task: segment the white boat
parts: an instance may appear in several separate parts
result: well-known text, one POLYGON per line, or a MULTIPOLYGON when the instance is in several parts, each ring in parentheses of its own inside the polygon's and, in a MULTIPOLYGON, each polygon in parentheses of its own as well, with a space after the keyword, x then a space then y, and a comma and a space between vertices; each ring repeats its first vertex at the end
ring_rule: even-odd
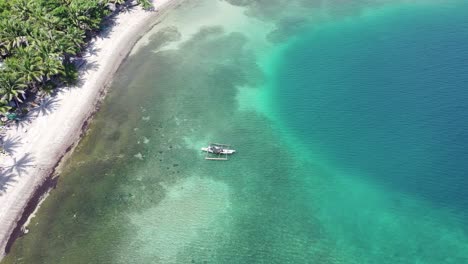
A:
POLYGON ((210 145, 210 146, 202 148, 201 149, 202 151, 210 153, 217 154, 229 155, 235 153, 235 150, 226 148, 219 146, 214 145, 210 145))

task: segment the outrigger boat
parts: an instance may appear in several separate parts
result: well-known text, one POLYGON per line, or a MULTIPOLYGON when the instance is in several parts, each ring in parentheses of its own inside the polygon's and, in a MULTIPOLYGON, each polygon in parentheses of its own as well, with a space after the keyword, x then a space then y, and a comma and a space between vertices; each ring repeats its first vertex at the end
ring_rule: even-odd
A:
POLYGON ((204 147, 200 149, 205 152, 206 152, 206 154, 205 159, 212 160, 227 160, 227 155, 235 154, 235 150, 230 148, 230 145, 214 143, 211 143, 208 147, 204 147), (211 156, 209 155, 212 154, 211 156))
POLYGON ((231 149, 226 149, 218 146, 214 146, 210 145, 209 147, 201 148, 201 150, 207 152, 215 154, 231 154, 235 153, 235 150, 231 149))

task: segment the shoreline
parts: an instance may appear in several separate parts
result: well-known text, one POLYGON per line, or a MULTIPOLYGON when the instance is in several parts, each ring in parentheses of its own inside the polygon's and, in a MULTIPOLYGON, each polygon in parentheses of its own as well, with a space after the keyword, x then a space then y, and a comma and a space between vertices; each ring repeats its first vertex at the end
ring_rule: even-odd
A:
POLYGON ((0 161, 0 167, 5 168, 0 175, 0 204, 2 209, 0 213, 0 260, 6 255, 5 250, 10 249, 14 241, 23 234, 22 228, 35 210, 43 196, 55 186, 47 182, 56 181, 56 171, 77 144, 86 130, 90 120, 98 109, 99 105, 112 81, 112 78, 138 41, 155 25, 159 22, 164 12, 177 5, 180 0, 160 0, 153 1, 154 11, 145 11, 139 6, 134 7, 127 12, 121 12, 111 19, 113 24, 107 32, 102 32, 89 43, 84 56, 86 63, 80 70, 79 83, 74 87, 62 87, 57 89, 57 93, 51 98, 48 112, 28 115, 32 119, 9 127, 5 129, 5 140, 10 140, 11 146, 8 156, 3 156, 0 161))

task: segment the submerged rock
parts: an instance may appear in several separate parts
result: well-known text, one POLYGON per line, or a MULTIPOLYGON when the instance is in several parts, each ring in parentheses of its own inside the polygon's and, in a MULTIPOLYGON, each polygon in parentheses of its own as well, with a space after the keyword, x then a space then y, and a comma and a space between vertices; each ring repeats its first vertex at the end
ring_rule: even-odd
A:
POLYGON ((143 156, 140 152, 134 155, 134 157, 138 159, 143 160, 144 157, 143 156))

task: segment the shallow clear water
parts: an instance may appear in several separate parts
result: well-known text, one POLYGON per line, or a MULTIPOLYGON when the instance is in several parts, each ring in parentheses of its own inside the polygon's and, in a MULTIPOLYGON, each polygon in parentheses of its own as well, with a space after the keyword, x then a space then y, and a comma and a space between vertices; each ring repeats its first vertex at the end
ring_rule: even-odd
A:
POLYGON ((464 263, 468 261, 466 182, 466 110, 467 53, 464 46, 468 37, 467 5, 457 0, 445 4, 427 0, 412 4, 395 1, 385 4, 370 4, 366 1, 226 1, 186 1, 150 32, 118 72, 109 94, 86 135, 64 169, 58 184, 30 224, 30 233, 17 241, 5 263, 464 263), (198 149, 209 141, 232 143, 238 151, 229 162, 206 162, 198 149))

